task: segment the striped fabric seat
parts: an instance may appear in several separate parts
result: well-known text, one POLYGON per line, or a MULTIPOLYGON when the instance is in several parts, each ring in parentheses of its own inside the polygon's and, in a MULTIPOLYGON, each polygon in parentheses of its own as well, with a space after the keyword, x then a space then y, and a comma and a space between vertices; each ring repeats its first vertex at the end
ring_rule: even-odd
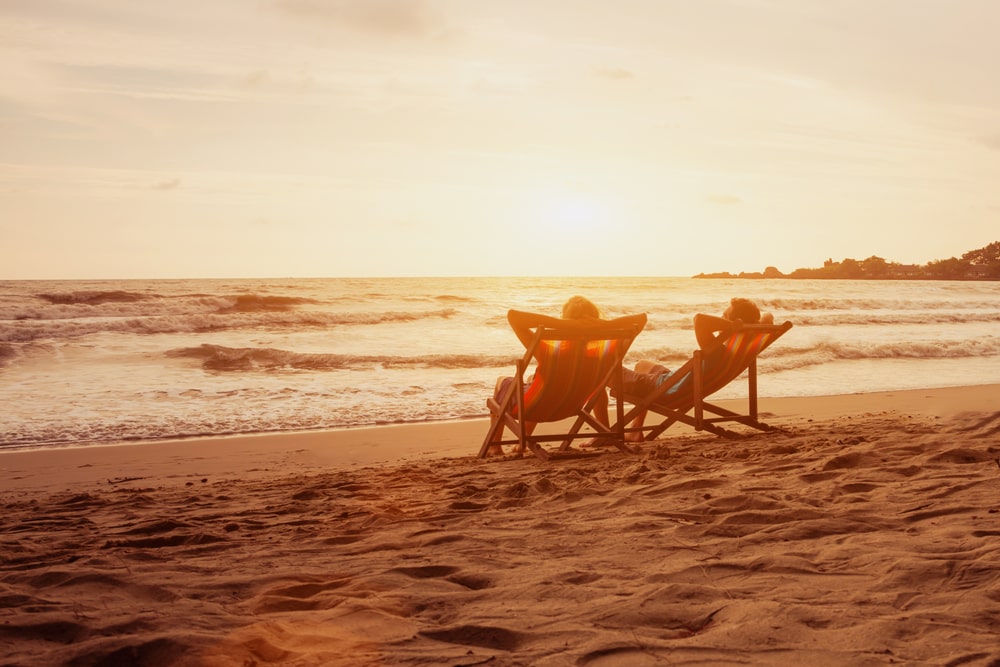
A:
POLYGON ((759 421, 757 406, 757 384, 756 361, 758 356, 792 327, 790 321, 780 325, 735 325, 728 335, 721 336, 709 349, 695 351, 690 359, 657 388, 643 395, 624 393, 619 397, 634 406, 625 417, 627 423, 643 410, 662 415, 664 419, 658 424, 643 426, 644 440, 653 440, 674 423, 679 422, 726 437, 738 437, 738 434, 717 425, 723 422, 736 422, 761 430, 772 430, 770 426, 759 421), (746 370, 748 385, 748 410, 746 414, 740 414, 709 403, 705 399, 738 378, 746 370), (705 411, 716 416, 706 418, 705 411))
MULTIPOLYGON (((534 336, 517 365, 516 372, 487 403, 490 412, 491 424, 479 456, 487 456, 490 445, 516 445, 515 452, 521 455, 526 448, 540 458, 547 459, 561 455, 580 455, 570 449, 575 438, 607 437, 622 449, 629 450, 622 427, 616 432, 597 422, 590 413, 596 399, 616 373, 620 374, 625 354, 646 323, 646 314, 627 316, 610 320, 568 320, 510 310, 508 320, 516 315, 532 318, 534 336), (555 433, 550 428, 543 436, 532 432, 535 424, 560 422, 572 418, 573 422, 568 431, 555 433), (562 441, 558 450, 545 449, 542 442, 562 441), (503 434, 506 428, 514 435, 510 438, 496 440, 497 432, 503 434), (525 377, 533 363, 534 376, 525 377)), ((619 406, 619 418, 624 416, 624 406, 619 406)))
POLYGON ((538 368, 529 386, 525 389, 523 402, 525 419, 535 422, 551 422, 575 416, 582 405, 586 404, 597 390, 604 388, 601 379, 608 377, 621 357, 618 353, 624 342, 620 339, 592 340, 585 338, 555 340, 541 340, 534 355, 538 368))

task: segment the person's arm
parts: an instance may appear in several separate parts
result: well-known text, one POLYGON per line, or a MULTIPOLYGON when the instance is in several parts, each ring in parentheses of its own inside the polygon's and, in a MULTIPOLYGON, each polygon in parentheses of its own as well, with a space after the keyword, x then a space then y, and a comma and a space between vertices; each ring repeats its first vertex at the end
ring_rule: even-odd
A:
POLYGON ((696 314, 693 320, 696 338, 700 348, 705 349, 716 340, 718 332, 727 331, 734 326, 733 322, 724 318, 705 314, 696 314))
POLYGON ((562 320, 548 316, 535 313, 531 313, 512 309, 508 311, 508 320, 513 330, 526 349, 534 341, 535 329, 541 325, 558 326, 562 320))

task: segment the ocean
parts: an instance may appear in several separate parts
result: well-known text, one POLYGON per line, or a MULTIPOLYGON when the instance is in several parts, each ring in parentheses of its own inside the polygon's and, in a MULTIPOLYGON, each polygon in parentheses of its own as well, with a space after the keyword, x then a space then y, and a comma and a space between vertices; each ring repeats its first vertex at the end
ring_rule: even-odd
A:
MULTIPOLYGON (((200 436, 323 429, 485 417, 485 401, 499 375, 509 375, 523 349, 505 321, 509 308, 558 314, 564 299, 578 293, 595 301, 608 317, 646 311, 650 321, 631 349, 629 363, 646 357, 676 368, 696 347, 690 318, 697 312, 721 314, 731 296, 745 296, 795 327, 763 355, 759 363, 761 396, 804 396, 996 383, 1000 380, 1000 282, 767 280, 666 278, 341 278, 331 279, 0 281, 0 448, 73 446, 200 436)), ((745 397, 745 383, 736 382, 717 393, 718 398, 745 397)))

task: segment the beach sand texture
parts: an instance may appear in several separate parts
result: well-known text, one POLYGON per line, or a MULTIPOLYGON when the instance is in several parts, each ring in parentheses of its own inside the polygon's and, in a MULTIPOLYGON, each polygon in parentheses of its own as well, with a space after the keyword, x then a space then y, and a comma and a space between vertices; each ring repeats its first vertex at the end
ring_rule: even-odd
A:
POLYGON ((599 457, 544 464, 536 460, 480 461, 472 458, 486 424, 478 421, 412 430, 396 429, 235 439, 201 458, 163 444, 91 449, 92 464, 59 451, 0 454, 0 665, 12 666, 523 665, 811 664, 816 665, 1000 665, 1000 417, 995 386, 762 402, 771 423, 784 429, 733 442, 678 429, 637 456, 611 452, 599 457), (343 461, 318 454, 321 444, 351 438, 388 438, 398 450, 431 454, 383 462, 343 461), (452 442, 451 450, 417 445, 412 438, 452 442))

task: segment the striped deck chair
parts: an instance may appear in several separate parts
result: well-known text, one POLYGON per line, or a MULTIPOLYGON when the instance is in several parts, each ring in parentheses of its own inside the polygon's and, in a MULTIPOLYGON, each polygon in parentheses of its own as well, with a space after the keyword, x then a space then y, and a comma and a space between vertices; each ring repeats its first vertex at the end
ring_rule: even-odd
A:
MULTIPOLYGON (((624 416, 626 433, 642 431, 645 441, 654 440, 673 424, 678 422, 728 438, 739 438, 739 434, 718 425, 724 422, 735 422, 760 430, 769 431, 774 429, 758 420, 756 358, 792 327, 791 321, 780 325, 744 324, 735 323, 727 335, 722 335, 709 348, 695 350, 691 358, 673 373, 667 381, 644 395, 637 395, 613 390, 612 395, 635 406, 624 416), (709 403, 705 399, 740 376, 747 370, 748 392, 748 410, 745 415, 709 403), (631 427, 627 426, 642 409, 660 415, 664 418, 659 424, 631 427), (706 412, 716 416, 705 417, 706 412)), ((618 429, 622 424, 616 424, 613 428, 618 429)))
POLYGON ((609 320, 569 320, 512 310, 508 314, 508 320, 516 332, 520 327, 528 331, 522 339, 526 349, 516 366, 516 374, 505 382, 494 396, 487 399, 491 424, 479 453, 480 459, 489 456, 493 446, 514 446, 512 452, 522 456, 527 449, 543 460, 560 457, 580 456, 585 454, 570 447, 576 438, 598 436, 625 451, 635 451, 625 442, 624 423, 624 405, 617 405, 617 431, 601 424, 591 414, 592 407, 613 377, 621 378, 623 360, 633 341, 646 324, 646 314, 631 315, 609 320), (566 432, 538 434, 533 432, 536 424, 561 422, 573 418, 572 424, 566 432), (558 449, 545 448, 541 443, 561 441, 558 449), (533 361, 535 365, 533 379, 525 377, 533 361), (504 439, 505 429, 513 435, 504 439))

